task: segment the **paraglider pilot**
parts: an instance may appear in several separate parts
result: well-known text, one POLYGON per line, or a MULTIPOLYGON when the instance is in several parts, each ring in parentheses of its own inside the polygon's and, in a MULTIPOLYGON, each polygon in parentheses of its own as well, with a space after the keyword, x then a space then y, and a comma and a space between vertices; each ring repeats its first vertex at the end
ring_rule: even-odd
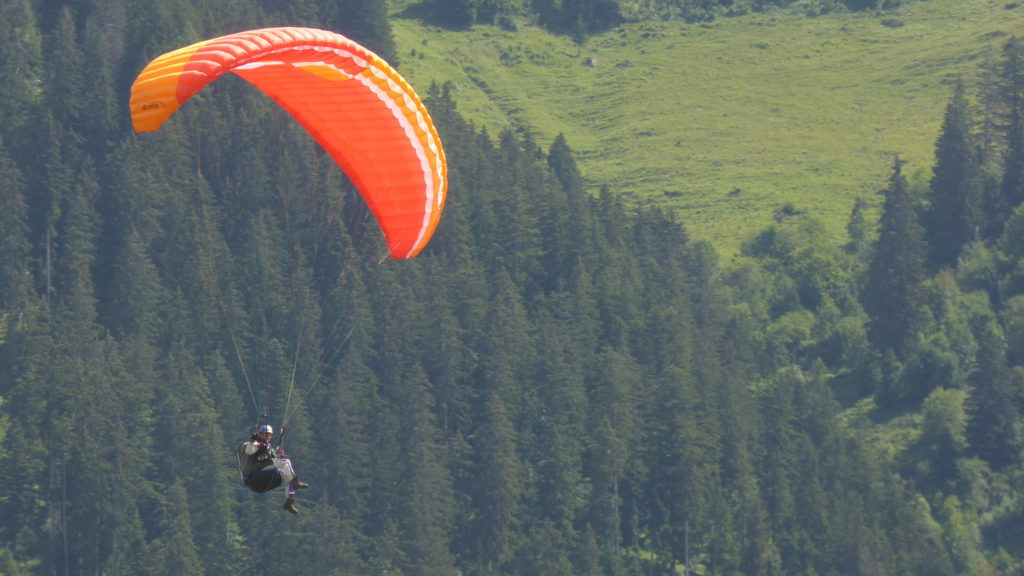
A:
POLYGON ((299 511, 295 505, 295 490, 307 488, 308 485, 300 481, 295 473, 291 463, 280 446, 276 448, 272 446, 273 427, 264 423, 253 433, 250 439, 239 447, 238 454, 239 467, 245 486, 257 493, 267 492, 285 483, 289 494, 282 508, 294 515, 299 511))

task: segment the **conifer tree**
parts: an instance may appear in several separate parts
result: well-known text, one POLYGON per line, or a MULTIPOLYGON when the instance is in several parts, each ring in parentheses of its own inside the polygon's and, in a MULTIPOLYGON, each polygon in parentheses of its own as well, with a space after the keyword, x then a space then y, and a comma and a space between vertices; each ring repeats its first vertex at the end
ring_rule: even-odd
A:
POLYGON ((226 438, 217 418, 210 381, 202 370, 197 359, 190 349, 188 334, 190 324, 187 315, 180 312, 185 308, 180 303, 172 308, 179 311, 178 316, 168 322, 165 338, 169 343, 159 364, 161 382, 175 382, 174 386, 159 390, 159 402, 154 416, 159 423, 154 434, 157 441, 154 450, 167 464, 163 469, 163 482, 175 482, 187 490, 190 526, 199 555, 210 563, 223 564, 236 552, 228 540, 229 526, 234 519, 230 509, 228 496, 234 488, 220 470, 222 460, 218 455, 233 443, 226 438), (191 447, 195 454, 185 460, 178 459, 176 455, 182 444, 191 447))
POLYGON ((866 214, 865 213, 868 207, 867 202, 863 197, 858 197, 855 201, 846 228, 850 241, 845 247, 847 252, 855 256, 859 256, 863 257, 870 244, 872 239, 871 228, 866 214))
MULTIPOLYGON (((19 562, 41 562, 49 557, 47 522, 54 517, 47 516, 54 510, 48 503, 50 496, 49 483, 42 481, 54 456, 45 437, 51 429, 47 422, 48 398, 52 391, 52 353, 54 342, 48 325, 34 320, 38 314, 31 314, 27 323, 18 330, 8 332, 0 349, 0 376, 3 380, 3 413, 16 415, 15 425, 8 430, 6 437, 7 445, 18 447, 20 466, 0 466, 0 479, 9 491, 9 496, 0 502, 0 537, 7 542, 19 542, 14 555, 19 562)), ((2 460, 9 464, 9 453, 2 460)))
POLYGON ((487 248, 495 250, 493 254, 481 254, 485 261, 491 261, 509 273, 516 284, 527 285, 527 292, 537 289, 528 280, 540 279, 538 255, 543 252, 543 248, 536 205, 528 195, 542 192, 545 173, 535 161, 535 152, 529 139, 522 141, 509 129, 500 135, 498 148, 493 159, 496 169, 497 188, 493 192, 493 207, 494 229, 490 232, 494 237, 494 245, 487 248))
POLYGON ((621 201, 614 198, 607 188, 603 188, 595 209, 595 234, 594 241, 596 266, 592 273, 602 341, 611 347, 619 349, 632 339, 634 326, 631 319, 638 316, 640 281, 636 260, 631 258, 630 241, 626 213, 621 201))
POLYGON ((58 253, 59 242, 58 225, 62 212, 62 206, 73 187, 74 172, 62 150, 58 128, 49 113, 40 128, 41 153, 27 174, 29 178, 29 190, 26 199, 29 205, 29 228, 32 235, 34 260, 37 261, 40 290, 45 300, 49 302, 55 290, 54 283, 54 263, 58 253))
POLYGON ((61 219, 58 223, 59 250, 54 267, 54 284, 58 289, 59 304, 64 307, 67 314, 75 316, 86 322, 92 322, 96 315, 96 297, 93 276, 93 267, 96 255, 96 244, 99 220, 94 204, 98 193, 96 179, 89 160, 75 175, 75 185, 63 201, 61 219))
POLYGON ((123 52, 123 46, 114 44, 118 38, 105 35, 108 29, 104 24, 110 24, 99 19, 104 18, 116 19, 117 15, 108 9, 107 13, 97 16, 90 15, 86 20, 83 33, 83 74, 90 88, 82 93, 83 116, 81 120, 81 130, 89 148, 96 157, 101 157, 108 153, 114 145, 115 135, 119 127, 117 105, 121 102, 115 95, 116 84, 114 78, 114 70, 117 63, 118 52, 123 52))
POLYGON ((764 431, 762 435, 763 457, 762 467, 765 480, 763 489, 765 504, 771 518, 775 542, 778 547, 781 561, 786 572, 797 571, 800 567, 793 564, 799 562, 800 540, 806 536, 798 527, 797 495, 799 478, 796 472, 798 452, 795 447, 801 440, 797 410, 793 398, 797 369, 791 366, 774 378, 770 389, 765 391, 762 401, 764 431))
POLYGON ((885 199, 876 251, 868 270, 867 287, 863 296, 865 308, 871 317, 871 337, 878 350, 891 349, 901 355, 908 351, 922 325, 922 283, 925 278, 925 253, 924 232, 918 222, 905 179, 901 172, 901 162, 896 158, 887 189, 884 191, 885 199))
POLYGON ((28 258, 30 245, 27 237, 28 231, 28 207, 25 201, 25 183, 20 171, 8 155, 4 140, 0 137, 0 182, 4 183, 0 187, 0 310, 11 309, 22 305, 29 294, 31 286, 28 258))
POLYGON ((622 526, 632 524, 628 518, 632 511, 624 505, 629 477, 628 472, 630 463, 637 456, 642 430, 639 404, 644 401, 641 367, 623 350, 608 348, 598 355, 599 368, 590 395, 591 423, 586 468, 594 493, 588 502, 587 521, 594 531, 599 545, 606 552, 617 553, 624 540, 622 526))
POLYGON ((568 552, 571 542, 565 533, 558 529, 556 524, 549 520, 538 520, 529 526, 526 530, 512 566, 509 572, 517 574, 568 574, 573 573, 573 567, 568 556, 568 552))
POLYGON ((146 569, 151 575, 170 576, 181 574, 192 574, 198 576, 205 574, 200 556, 196 547, 187 506, 188 494, 180 483, 168 487, 162 496, 158 510, 158 519, 157 528, 161 537, 153 539, 149 552, 149 564, 146 569))
MULTIPOLYGON (((1000 207, 1008 211, 1024 204, 1024 95, 1017 98, 1008 132, 1008 145, 1004 165, 1004 169, 1001 187, 1003 202, 1000 207)), ((1006 215, 1005 211, 1001 214, 1004 220, 1006 215)), ((1020 74, 1024 78, 1024 71, 1020 74)), ((1001 227, 996 230, 1001 232, 1001 227)))
POLYGON ((602 565, 602 560, 607 560, 610 556, 602 553, 597 544, 593 529, 587 524, 580 534, 573 556, 573 562, 575 569, 574 573, 583 576, 605 576, 606 573, 602 565))
POLYGON ((73 298, 57 307, 57 318, 52 325, 54 334, 45 393, 47 408, 42 426, 49 433, 46 442, 52 456, 48 461, 47 506, 55 520, 47 534, 52 553, 48 560, 54 568, 78 565, 86 570, 103 572, 126 550, 115 551, 105 544, 119 539, 136 540, 137 535, 124 533, 133 528, 131 511, 139 500, 138 486, 142 485, 149 435, 148 416, 149 391, 132 380, 125 371, 116 342, 102 338, 90 314, 79 309, 76 302, 87 298, 73 298))
MULTIPOLYGON (((1017 39, 1012 39, 1004 46, 1004 64, 1002 72, 1002 79, 1006 94, 1005 98, 1009 116, 1007 131, 1007 143, 1003 165, 1003 176, 1001 184, 1002 204, 998 207, 1002 208, 1001 216, 1004 220, 1012 210, 1024 203, 1024 43, 1017 39)), ((1001 231, 1001 225, 996 231, 1001 231)))
POLYGON ((428 9, 431 19, 443 25, 462 29, 472 27, 477 21, 477 12, 478 0, 426 0, 423 5, 428 9))
POLYGON ((564 190, 569 191, 582 191, 583 183, 581 175, 564 134, 560 133, 551 144, 547 157, 547 161, 564 190))
POLYGON ((589 508, 587 512, 589 536, 595 538, 595 545, 604 551, 613 554, 618 553, 622 541, 620 527, 622 519, 621 506, 620 483, 624 475, 629 455, 628 447, 612 426, 609 417, 605 416, 592 434, 588 470, 590 479, 594 492, 588 500, 589 508))
POLYGON ((28 0, 17 0, 4 3, 0 8, 0 19, 6 23, 0 30, 0 77, 5 79, 0 86, 0 137, 7 139, 9 145, 13 138, 23 137, 22 128, 33 128, 26 125, 30 117, 30 111, 38 99, 35 93, 43 81, 42 58, 42 35, 38 28, 32 2, 28 0))
POLYGON ((1012 375, 1006 363, 1006 345, 1000 328, 994 323, 989 323, 983 329, 978 341, 977 368, 971 378, 971 387, 967 403, 968 420, 967 433, 972 451, 996 469, 1005 469, 1020 463, 1024 446, 1024 423, 1020 417, 1019 402, 1019 391, 1015 390, 1012 375))
POLYGON ((495 281, 491 305, 485 324, 489 327, 478 351, 481 356, 478 377, 485 383, 487 388, 498 392, 511 418, 516 419, 527 409, 525 404, 526 398, 523 388, 535 364, 536 346, 534 342, 533 326, 529 320, 526 308, 516 289, 516 285, 506 273, 501 273, 495 281))
MULTIPOLYGON (((177 203, 186 201, 181 197, 175 197, 162 205, 164 217, 169 221, 185 222, 182 226, 166 227, 153 242, 152 254, 167 287, 183 294, 191 309, 190 319, 196 326, 196 350, 217 349, 224 344, 225 328, 239 330, 239 337, 244 340, 257 332, 247 322, 262 309, 244 306, 238 286, 246 280, 239 263, 247 253, 236 239, 232 249, 220 228, 223 224, 204 180, 200 179, 196 184, 195 210, 186 210, 177 203)), ((229 350, 226 357, 237 359, 237 353, 229 350)))
POLYGON ((401 538, 400 545, 403 551, 403 569, 406 573, 424 576, 442 576, 453 573, 455 560, 450 551, 450 539, 453 525, 454 505, 451 473, 445 466, 444 450, 440 442, 441 438, 433 412, 433 401, 426 389, 428 382, 420 366, 411 366, 403 379, 400 403, 402 414, 402 453, 408 456, 402 474, 403 497, 397 502, 401 538))
POLYGON ((162 291, 157 270, 149 257, 141 234, 133 230, 125 240, 115 261, 109 297, 111 317, 108 321, 108 326, 121 338, 136 336, 146 341, 150 341, 156 337, 160 322, 158 315, 161 309, 162 291))
POLYGON ((362 356, 369 353, 365 346, 365 336, 357 326, 336 362, 345 369, 332 376, 326 376, 318 386, 323 388, 324 405, 329 409, 315 413, 319 453, 324 455, 319 476, 325 492, 331 496, 331 504, 344 512, 347 531, 358 532, 358 522, 364 522, 373 512, 368 501, 372 482, 373 447, 372 440, 379 425, 373 412, 374 401, 373 395, 378 383, 362 356))
POLYGON ((530 515, 551 520, 568 538, 573 532, 572 523, 578 514, 581 503, 583 442, 587 407, 583 378, 567 349, 567 337, 559 332, 560 326, 552 319, 548 320, 542 315, 539 319, 540 326, 537 381, 543 383, 536 392, 537 405, 527 411, 528 418, 523 421, 532 432, 531 439, 535 446, 529 449, 530 460, 539 462, 537 469, 537 510, 530 515))
MULTIPOLYGON (((1012 212, 1006 222, 1003 234, 996 243, 1001 252, 1013 259, 1018 259, 1024 257, 1024 204, 1012 212)), ((1006 296, 1011 296, 1021 292, 1018 290, 1012 290, 1006 296)))
POLYGON ((388 4, 374 0, 339 0, 328 5, 330 13, 325 19, 329 27, 338 32, 367 47, 393 66, 398 66, 399 60, 390 22, 388 18, 388 4))
POLYGON ((544 207, 539 215, 541 232, 545 249, 543 257, 544 265, 542 269, 546 272, 545 289, 552 290, 563 287, 581 273, 578 269, 589 261, 588 247, 592 245, 591 239, 584 236, 594 231, 594 218, 591 202, 583 186, 583 181, 564 135, 560 134, 551 145, 547 158, 548 165, 556 181, 550 187, 550 192, 543 194, 538 200, 544 207))
POLYGON ((516 446, 517 441, 513 423, 498 392, 490 391, 486 399, 480 427, 475 436, 476 461, 478 465, 474 504, 477 513, 470 537, 473 542, 469 549, 477 551, 477 562, 485 572, 500 571, 511 559, 518 545, 525 483, 524 471, 516 446))
POLYGON ((286 243, 276 215, 268 209, 257 210, 248 223, 246 251, 240 259, 239 271, 242 281, 249 287, 246 291, 250 298, 245 307, 254 317, 253 336, 264 345, 274 339, 289 341, 296 333, 291 330, 292 322, 297 322, 304 316, 294 314, 292 307, 299 305, 291 297, 289 288, 293 286, 289 279, 288 268, 290 260, 287 251, 286 243))
MULTIPOLYGON (((318 496, 316 501, 310 503, 296 520, 299 525, 294 529, 290 526, 273 540, 277 550, 288 550, 281 557, 284 571, 296 574, 364 574, 370 571, 359 556, 354 539, 355 533, 353 520, 344 513, 345 509, 332 506, 326 496, 318 496)), ((240 566, 250 566, 252 562, 251 558, 241 557, 238 562, 226 568, 226 573, 237 571, 240 566)))
MULTIPOLYGON (((431 309, 433 313, 429 321, 430 327, 428 331, 434 335, 424 340, 423 362, 432 383, 432 389, 438 408, 439 420, 444 440, 458 434, 464 434, 468 431, 471 406, 475 392, 465 383, 471 367, 473 353, 464 342, 464 331, 455 313, 450 307, 443 294, 437 294, 431 309)), ((436 270, 437 274, 441 275, 441 270, 436 270)))
POLYGON ((954 265, 963 247, 977 237, 983 224, 983 212, 980 173, 980 156, 971 131, 971 118, 963 82, 959 82, 947 107, 940 135, 936 147, 936 161, 931 182, 931 200, 926 227, 931 266, 937 268, 954 265))
MULTIPOLYGON (((373 325, 369 364, 374 373, 373 382, 377 387, 370 392, 367 414, 368 452, 372 459, 367 474, 370 480, 365 501, 365 515, 361 530, 372 539, 372 551, 368 551, 371 566, 375 565, 401 567, 406 562, 416 562, 416 558, 403 556, 414 546, 404 531, 411 512, 406 506, 406 491, 411 485, 408 471, 409 423, 410 387, 423 385, 421 368, 417 365, 413 371, 411 353, 416 350, 420 317, 415 300, 409 294, 410 287, 394 281, 397 272, 391 267, 379 266, 366 281, 372 288, 368 292, 373 325), (406 379, 412 373, 417 374, 411 383, 406 379)), ((361 481, 365 476, 361 474, 355 478, 361 481)))
POLYGON ((85 111, 86 83, 84 68, 85 58, 79 46, 77 30, 71 8, 65 6, 60 10, 55 29, 46 45, 48 49, 46 57, 47 73, 47 88, 46 97, 48 109, 59 125, 66 129, 77 129, 85 111))
POLYGON ((657 380, 648 400, 650 413, 646 415, 648 432, 643 444, 645 464, 649 469, 643 506, 646 510, 644 530, 650 535, 651 543, 660 557, 659 563, 667 567, 684 562, 688 552, 700 549, 700 543, 689 539, 690 533, 709 535, 712 520, 709 516, 708 492, 718 473, 711 451, 714 441, 703 432, 701 420, 710 415, 700 415, 699 410, 702 400, 692 375, 683 367, 669 366, 657 380))

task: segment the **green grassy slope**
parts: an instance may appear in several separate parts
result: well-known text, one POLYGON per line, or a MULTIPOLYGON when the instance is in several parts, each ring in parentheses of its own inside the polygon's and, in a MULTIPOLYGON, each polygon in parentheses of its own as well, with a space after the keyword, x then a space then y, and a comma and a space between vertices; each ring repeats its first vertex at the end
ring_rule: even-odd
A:
POLYGON ((589 39, 584 46, 528 26, 515 33, 484 25, 465 32, 448 31, 399 17, 393 23, 404 75, 417 87, 451 80, 460 112, 493 132, 505 126, 528 126, 544 146, 561 131, 566 135, 589 182, 675 207, 695 237, 712 240, 724 255, 734 252, 742 239, 770 223, 775 210, 786 202, 821 219, 839 239, 856 196, 870 197, 885 185, 895 153, 908 162, 907 173, 929 169, 941 119, 956 77, 972 78, 985 57, 998 52, 1010 34, 1024 34, 1024 7, 998 0, 922 0, 885 15, 835 14, 815 18, 780 12, 720 20, 712 24, 658 23, 629 24, 589 39))

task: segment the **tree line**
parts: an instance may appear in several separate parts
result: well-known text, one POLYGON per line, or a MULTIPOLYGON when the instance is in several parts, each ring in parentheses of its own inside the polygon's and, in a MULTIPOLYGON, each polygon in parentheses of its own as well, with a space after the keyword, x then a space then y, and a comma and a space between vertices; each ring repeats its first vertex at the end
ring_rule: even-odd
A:
MULTIPOLYGON (((526 129, 491 132, 462 118, 446 86, 421 87, 449 157, 450 197, 429 250, 412 261, 383 261, 375 225, 342 173, 289 118, 244 83, 226 77, 154 135, 130 134, 125 88, 147 58, 228 27, 299 23, 330 27, 337 3, 176 3, 155 5, 109 0, 75 3, 16 0, 5 4, 0 50, 4 95, 0 102, 0 442, 0 573, 10 574, 575 574, 1010 574, 1022 572, 1020 488, 1024 375, 1024 315, 1020 44, 1011 39, 979 87, 957 86, 946 113, 932 177, 908 180, 896 158, 877 223, 865 201, 853 206, 847 243, 838 246, 812 217, 791 214, 748 241, 736 262, 721 263, 711 246, 688 237, 684 218, 654 205, 634 206, 607 187, 590 195, 565 138, 541 148, 526 129), (286 446, 305 482, 298 518, 281 512, 279 497, 246 492, 234 468, 234 451, 263 411, 275 425, 292 408, 286 446)), ((345 33, 388 48, 388 21, 368 8, 368 21, 345 33)))
POLYGON ((413 10, 434 23, 455 28, 467 28, 477 24, 497 25, 513 31, 523 23, 537 24, 557 33, 571 34, 581 42, 589 34, 609 29, 626 22, 657 20, 699 22, 713 21, 720 17, 730 17, 778 9, 797 9, 812 17, 842 10, 859 12, 872 10, 883 12, 898 8, 903 0, 815 0, 800 2, 792 0, 653 0, 642 2, 618 0, 424 0, 413 10))

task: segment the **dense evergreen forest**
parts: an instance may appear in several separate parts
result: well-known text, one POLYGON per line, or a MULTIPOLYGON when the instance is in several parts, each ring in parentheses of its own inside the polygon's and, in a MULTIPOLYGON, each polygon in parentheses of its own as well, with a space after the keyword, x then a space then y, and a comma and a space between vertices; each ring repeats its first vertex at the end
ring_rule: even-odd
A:
MULTIPOLYGON (((202 38, 266 25, 311 25, 337 30, 395 57, 383 1, 266 1, 6 0, 0 3, 0 478, 0 575, 268 574, 476 575, 863 574, 1024 574, 1024 47, 1011 38, 977 85, 952 85, 932 174, 907 178, 895 157, 879 218, 866 199, 851 209, 848 243, 837 245, 811 215, 780 208, 775 225, 747 241, 739 259, 722 264, 711 246, 688 238, 685 215, 628 203, 608 188, 589 194, 563 137, 543 150, 524 129, 492 133, 463 119, 445 85, 421 86, 450 158, 450 197, 436 236, 423 255, 408 261, 383 260, 378 229, 342 173, 292 120, 245 82, 227 77, 179 111, 157 134, 134 135, 127 118, 127 86, 149 58, 202 38), (300 494, 300 516, 281 511, 282 492, 256 496, 239 483, 234 454, 260 413, 276 425, 291 411, 286 446, 309 489, 300 494)), ((531 4, 533 10, 620 7, 616 2, 563 1, 531 4)))

